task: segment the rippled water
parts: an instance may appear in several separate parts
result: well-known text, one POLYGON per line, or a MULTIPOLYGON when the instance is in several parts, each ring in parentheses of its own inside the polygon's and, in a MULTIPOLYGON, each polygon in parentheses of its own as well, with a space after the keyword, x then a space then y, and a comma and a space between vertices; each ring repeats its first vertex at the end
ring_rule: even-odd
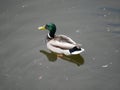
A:
POLYGON ((108 90, 106 89, 113 90, 120 90, 119 82, 120 83, 119 77, 120 78, 119 62, 120 56, 120 11, 119 0, 106 0, 102 1, 94 0, 43 0, 45 1, 39 0, 27 0, 23 1, 19 0, 10 0, 12 1, 7 3, 3 0, 0 6, 0 90, 81 90, 79 89, 86 90, 108 90), (86 50, 81 55, 71 56, 66 56, 59 58, 55 54, 50 52, 46 47, 45 38, 48 32, 46 31, 38 31, 36 27, 50 22, 54 22, 57 26, 57 30, 56 34, 64 34, 70 37, 78 43, 82 44, 82 47, 86 50))

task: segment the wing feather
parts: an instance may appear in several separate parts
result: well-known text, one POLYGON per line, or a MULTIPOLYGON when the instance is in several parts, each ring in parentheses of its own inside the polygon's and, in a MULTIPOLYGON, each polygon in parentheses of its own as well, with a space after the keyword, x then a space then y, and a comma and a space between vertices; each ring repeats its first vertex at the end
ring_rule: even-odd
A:
POLYGON ((64 42, 72 44, 76 44, 76 42, 74 41, 69 37, 65 35, 57 35, 54 39, 61 42, 64 42))
POLYGON ((76 44, 76 42, 75 42, 70 38, 64 35, 59 35, 55 36, 55 38, 49 41, 49 44, 57 48, 65 49, 69 49, 73 48, 76 44))

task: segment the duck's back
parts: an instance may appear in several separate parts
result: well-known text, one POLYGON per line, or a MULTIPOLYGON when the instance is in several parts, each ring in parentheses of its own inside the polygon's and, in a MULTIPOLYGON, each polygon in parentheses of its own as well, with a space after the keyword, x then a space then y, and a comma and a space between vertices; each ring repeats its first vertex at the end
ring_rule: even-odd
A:
POLYGON ((73 44, 75 44, 77 43, 70 38, 70 37, 63 35, 56 35, 54 38, 54 40, 61 42, 73 44))

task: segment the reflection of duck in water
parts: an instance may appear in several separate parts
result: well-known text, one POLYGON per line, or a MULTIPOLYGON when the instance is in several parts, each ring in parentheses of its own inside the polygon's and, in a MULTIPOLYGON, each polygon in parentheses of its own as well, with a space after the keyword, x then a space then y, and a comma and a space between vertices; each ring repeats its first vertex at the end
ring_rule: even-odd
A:
MULTIPOLYGON (((78 54, 79 55, 73 55, 69 56, 63 55, 62 57, 58 57, 60 58, 67 61, 77 64, 79 66, 83 64, 84 64, 84 60, 82 56, 78 54)), ((52 52, 48 52, 43 50, 40 50, 40 52, 46 55, 49 61, 56 61, 57 59, 57 55, 56 54, 52 52)))
POLYGON ((52 23, 51 23, 44 25, 40 27, 37 28, 40 30, 49 30, 49 32, 47 36, 47 48, 53 52, 60 54, 58 55, 64 55, 62 54, 67 55, 75 55, 79 54, 85 50, 79 46, 81 45, 79 44, 78 44, 70 38, 65 35, 55 35, 56 29, 56 25, 52 23))

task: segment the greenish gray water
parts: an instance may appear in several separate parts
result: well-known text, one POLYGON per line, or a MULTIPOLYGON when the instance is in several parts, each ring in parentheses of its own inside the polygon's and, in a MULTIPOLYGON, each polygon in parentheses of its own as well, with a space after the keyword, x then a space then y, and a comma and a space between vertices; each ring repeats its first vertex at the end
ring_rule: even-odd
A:
POLYGON ((120 55, 120 11, 119 0, 85 0, 27 0, 23 1, 19 0, 4 1, 2 0, 0 4, 0 90, 81 90, 79 89, 86 90, 120 90, 119 82, 120 83, 119 77, 120 79, 120 67, 119 63, 120 55), (70 37, 78 43, 82 44, 82 47, 86 50, 81 55, 71 56, 65 56, 62 58, 57 58, 55 54, 50 52, 46 47, 45 38, 48 32, 46 31, 38 31, 36 27, 50 22, 54 22, 57 26, 57 30, 56 34, 64 34, 70 37))

